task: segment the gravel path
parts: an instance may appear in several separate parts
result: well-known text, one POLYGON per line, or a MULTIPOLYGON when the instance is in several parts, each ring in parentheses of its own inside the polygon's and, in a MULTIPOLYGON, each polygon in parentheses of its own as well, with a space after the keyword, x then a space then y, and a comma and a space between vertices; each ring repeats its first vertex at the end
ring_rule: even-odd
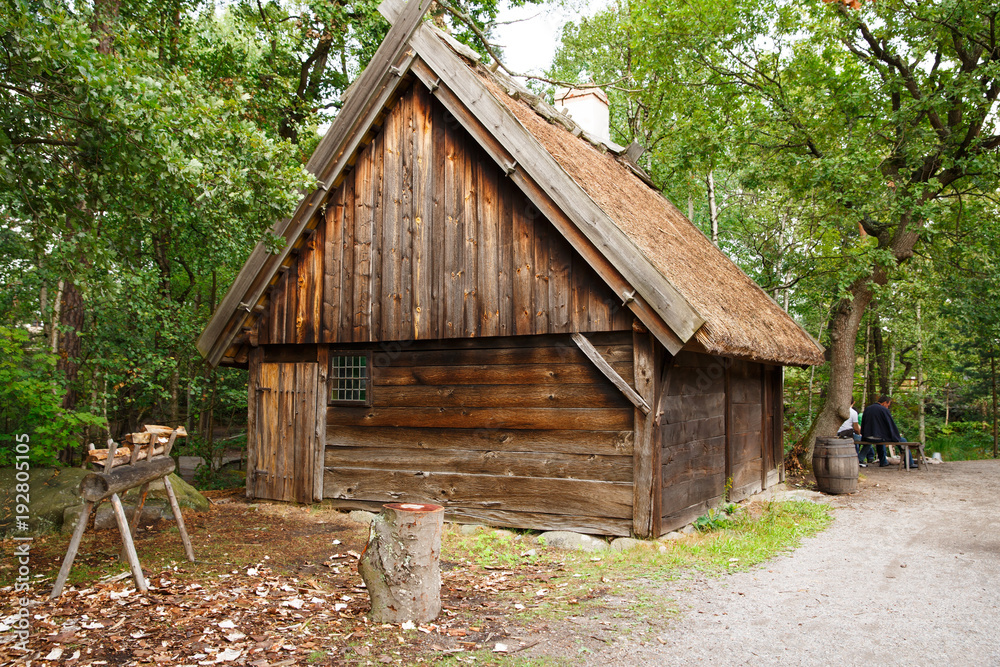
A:
POLYGON ((617 622, 603 622, 604 642, 572 656, 575 662, 597 665, 929 665, 1000 665, 1000 461, 974 461, 939 464, 926 472, 902 472, 895 468, 867 468, 858 494, 830 498, 836 520, 826 531, 808 540, 792 554, 774 559, 750 571, 717 577, 674 581, 655 591, 657 599, 674 602, 681 614, 649 633, 616 631, 617 622))

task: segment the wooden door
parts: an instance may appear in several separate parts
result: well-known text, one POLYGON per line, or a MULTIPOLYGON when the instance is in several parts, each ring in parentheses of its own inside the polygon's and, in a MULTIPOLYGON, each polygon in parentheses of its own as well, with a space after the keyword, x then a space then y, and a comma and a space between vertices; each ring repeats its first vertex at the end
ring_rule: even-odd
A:
POLYGON ((285 501, 310 502, 314 499, 314 476, 319 440, 317 424, 323 422, 317 416, 319 384, 318 364, 313 362, 273 363, 260 362, 251 364, 249 395, 250 418, 248 426, 248 463, 247 496, 285 501))

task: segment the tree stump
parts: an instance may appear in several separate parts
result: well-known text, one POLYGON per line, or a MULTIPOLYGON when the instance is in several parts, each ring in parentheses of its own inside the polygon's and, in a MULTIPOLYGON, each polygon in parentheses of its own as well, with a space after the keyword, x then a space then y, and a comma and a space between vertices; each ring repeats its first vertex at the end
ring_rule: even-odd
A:
POLYGON ((383 511, 372 522, 368 544, 359 562, 358 569, 366 585, 371 602, 371 619, 376 622, 399 623, 406 622, 425 623, 434 620, 441 611, 440 593, 441 581, 439 560, 444 508, 433 504, 392 503, 383 505, 383 511))

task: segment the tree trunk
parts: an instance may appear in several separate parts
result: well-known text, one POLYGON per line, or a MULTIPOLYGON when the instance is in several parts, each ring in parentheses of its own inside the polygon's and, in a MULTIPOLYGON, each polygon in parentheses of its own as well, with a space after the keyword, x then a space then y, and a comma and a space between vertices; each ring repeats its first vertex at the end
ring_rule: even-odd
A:
POLYGON ((175 364, 170 376, 170 382, 169 415, 171 425, 176 426, 180 424, 180 406, 179 402, 180 388, 180 372, 179 363, 175 356, 172 360, 175 364))
POLYGON ((863 390, 861 403, 859 407, 863 410, 864 407, 868 405, 868 398, 873 392, 869 391, 869 382, 872 376, 871 370, 870 345, 871 331, 870 320, 866 326, 865 348, 864 359, 864 371, 865 373, 863 385, 863 390))
POLYGON ((872 276, 857 279, 848 290, 849 296, 839 301, 832 312, 829 324, 829 344, 830 373, 826 400, 809 431, 799 443, 798 449, 800 462, 804 466, 810 466, 816 437, 833 436, 841 423, 848 418, 853 386, 856 357, 855 350, 857 335, 863 315, 873 296, 870 283, 884 284, 886 277, 884 270, 876 269, 872 276))
POLYGON ((950 382, 945 385, 944 401, 945 399, 945 411, 944 426, 948 426, 950 418, 950 382))
POLYGON ((872 326, 873 356, 875 360, 877 369, 877 380, 878 384, 877 391, 873 395, 873 402, 877 401, 877 396, 890 396, 890 377, 889 354, 885 347, 882 329, 878 312, 878 303, 873 301, 870 309, 872 326))
POLYGON ((60 359, 57 364, 57 368, 65 373, 67 384, 67 390, 62 403, 62 407, 67 410, 75 410, 78 399, 76 384, 79 368, 79 361, 81 353, 81 341, 78 333, 83 330, 84 320, 84 307, 82 297, 76 286, 71 282, 66 282, 63 292, 62 305, 60 313, 60 327, 63 331, 59 348, 60 359))
POLYGON ((441 611, 440 592, 441 582, 439 561, 444 508, 438 505, 422 504, 383 504, 383 512, 372 521, 368 543, 358 565, 359 572, 365 582, 371 601, 371 619, 379 623, 400 623, 405 622, 426 623, 435 619, 441 611))

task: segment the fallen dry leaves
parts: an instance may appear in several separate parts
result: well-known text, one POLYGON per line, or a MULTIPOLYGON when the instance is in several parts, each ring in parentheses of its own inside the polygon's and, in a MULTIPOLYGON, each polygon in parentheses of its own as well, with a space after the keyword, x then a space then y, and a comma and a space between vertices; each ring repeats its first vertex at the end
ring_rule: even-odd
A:
MULTIPOLYGON (((534 644, 524 636, 539 628, 525 628, 509 621, 509 616, 564 591, 560 563, 523 564, 513 568, 483 567, 469 563, 442 563, 442 614, 430 624, 375 625, 366 616, 370 603, 355 564, 367 538, 367 526, 350 523, 341 512, 279 505, 251 505, 236 499, 189 518, 198 563, 184 562, 178 537, 163 522, 137 535, 137 548, 150 588, 141 595, 128 575, 107 576, 123 569, 117 559, 118 531, 88 532, 75 565, 72 585, 55 602, 46 599, 69 539, 61 535, 38 539, 32 554, 32 574, 39 576, 31 591, 32 632, 27 653, 15 649, 11 633, 0 633, 0 661, 6 664, 115 665, 251 665, 255 667, 311 664, 380 663, 419 664, 436 655, 482 649, 507 654, 534 644)), ((9 629, 15 609, 12 586, 0 587, 0 630, 9 629)), ((11 584, 12 567, 0 564, 0 583, 11 584)))

